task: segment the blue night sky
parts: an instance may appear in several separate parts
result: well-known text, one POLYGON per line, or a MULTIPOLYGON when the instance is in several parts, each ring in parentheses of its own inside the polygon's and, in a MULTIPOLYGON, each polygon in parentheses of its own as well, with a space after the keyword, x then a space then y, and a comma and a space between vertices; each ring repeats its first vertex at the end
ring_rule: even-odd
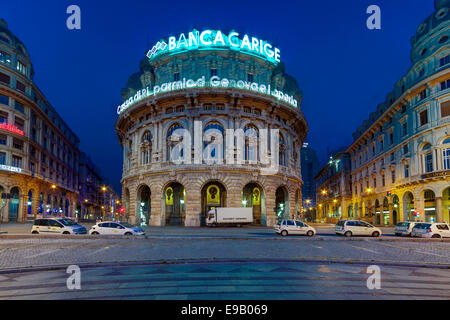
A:
POLYGON ((80 1, 17 0, 2 2, 0 16, 6 20, 11 31, 23 41, 30 53, 35 72, 34 80, 59 113, 81 140, 80 148, 89 154, 119 192, 122 164, 122 151, 115 132, 116 108, 121 102, 120 90, 125 86, 129 76, 139 70, 139 61, 145 56, 148 40, 152 46, 160 38, 197 28, 232 29, 267 40, 281 49, 281 60, 285 63, 287 72, 296 78, 304 96, 302 107, 310 128, 307 140, 318 152, 321 161, 325 160, 327 150, 349 145, 352 141, 351 135, 385 97, 398 79, 404 75, 409 67, 410 39, 419 25, 434 9, 433 0, 394 0, 248 1, 134 1, 80 1), (72 32, 66 28, 66 8, 72 4, 80 6, 82 14, 82 30, 72 32), (382 13, 382 30, 369 31, 366 27, 366 8, 373 4, 380 6, 382 13))

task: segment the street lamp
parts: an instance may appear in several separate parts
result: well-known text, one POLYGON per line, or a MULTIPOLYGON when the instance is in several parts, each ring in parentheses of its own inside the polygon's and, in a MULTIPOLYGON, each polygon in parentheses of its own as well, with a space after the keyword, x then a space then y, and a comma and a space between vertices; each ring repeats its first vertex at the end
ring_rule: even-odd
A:
POLYGON ((367 193, 371 193, 372 191, 372 189, 371 188, 367 188, 366 191, 367 193))
POLYGON ((327 194, 327 190, 325 189, 321 191, 322 195, 326 195, 327 194))

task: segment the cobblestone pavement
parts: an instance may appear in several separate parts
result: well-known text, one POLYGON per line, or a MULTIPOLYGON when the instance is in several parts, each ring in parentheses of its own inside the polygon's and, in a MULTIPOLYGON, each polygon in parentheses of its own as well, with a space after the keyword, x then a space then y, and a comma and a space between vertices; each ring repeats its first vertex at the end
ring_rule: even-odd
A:
POLYGON ((322 240, 306 237, 294 237, 266 239, 217 239, 213 238, 203 239, 188 238, 178 239, 145 239, 141 238, 123 239, 90 238, 84 239, 65 239, 60 237, 52 239, 35 237, 24 239, 0 239, 0 269, 69 264, 142 261, 147 260, 152 261, 184 259, 203 259, 207 260, 222 259, 288 259, 326 261, 353 261, 403 263, 422 264, 438 264, 450 266, 450 242, 438 242, 425 240, 421 241, 379 241, 368 238, 354 238, 349 241, 341 236, 334 239, 322 240))
POLYGON ((69 290, 66 285, 68 275, 65 269, 14 273, 0 273, 0 299, 140 299, 203 300, 278 299, 282 300, 299 299, 311 300, 326 299, 350 300, 355 299, 450 299, 450 269, 432 268, 381 266, 381 290, 371 290, 367 289, 367 265, 351 265, 323 263, 255 262, 241 263, 220 262, 167 264, 146 264, 81 267, 81 290, 69 290))

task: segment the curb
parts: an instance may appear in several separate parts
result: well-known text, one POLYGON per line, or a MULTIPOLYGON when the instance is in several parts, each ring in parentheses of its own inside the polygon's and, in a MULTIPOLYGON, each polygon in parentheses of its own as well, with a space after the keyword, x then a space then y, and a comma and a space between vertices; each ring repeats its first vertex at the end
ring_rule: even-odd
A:
MULTIPOLYGON (((127 260, 112 262, 82 263, 76 265, 82 268, 88 269, 110 267, 142 266, 163 265, 196 264, 227 263, 299 263, 322 264, 366 265, 377 265, 395 267, 432 268, 439 269, 450 269, 450 264, 436 264, 416 263, 405 261, 393 262, 395 261, 382 260, 378 261, 372 260, 363 260, 313 259, 262 259, 240 258, 236 259, 218 258, 200 258, 196 259, 189 259, 147 260, 137 261, 127 260)), ((23 268, 15 267, 0 269, 0 274, 10 274, 45 271, 51 271, 65 269, 73 264, 60 264, 56 265, 47 265, 24 267, 23 268)))

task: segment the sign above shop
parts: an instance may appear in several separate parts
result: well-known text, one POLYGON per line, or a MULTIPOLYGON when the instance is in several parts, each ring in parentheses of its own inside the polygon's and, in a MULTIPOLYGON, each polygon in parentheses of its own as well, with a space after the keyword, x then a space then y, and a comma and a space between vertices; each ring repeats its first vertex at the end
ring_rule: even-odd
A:
POLYGON ((423 179, 439 177, 443 177, 450 176, 450 170, 446 170, 446 171, 435 172, 424 174, 420 177, 423 179))
POLYGON ((128 99, 121 105, 117 109, 117 113, 120 114, 132 105, 146 98, 160 94, 175 91, 194 88, 202 88, 206 87, 213 88, 232 88, 249 91, 263 95, 270 96, 278 100, 286 103, 298 109, 298 102, 294 96, 284 93, 279 90, 275 89, 269 85, 260 84, 253 82, 223 78, 222 79, 217 76, 213 76, 207 82, 204 76, 196 80, 183 78, 182 80, 154 86, 153 89, 149 87, 140 90, 133 96, 128 99))
POLYGON ((19 128, 11 124, 5 123, 0 123, 0 128, 1 130, 5 130, 19 135, 24 135, 24 131, 19 129, 19 128))
POLYGON ((0 170, 12 172, 17 173, 21 173, 22 171, 22 169, 17 167, 14 167, 6 165, 0 165, 0 170))
POLYGON ((255 37, 251 37, 246 34, 241 37, 239 33, 232 31, 227 34, 219 30, 204 30, 202 31, 194 30, 186 34, 182 33, 178 36, 171 36, 167 39, 158 41, 152 49, 148 51, 147 56, 150 61, 163 54, 175 54, 190 50, 222 50, 226 49, 233 50, 259 57, 275 64, 280 63, 280 50, 269 43, 255 37))

